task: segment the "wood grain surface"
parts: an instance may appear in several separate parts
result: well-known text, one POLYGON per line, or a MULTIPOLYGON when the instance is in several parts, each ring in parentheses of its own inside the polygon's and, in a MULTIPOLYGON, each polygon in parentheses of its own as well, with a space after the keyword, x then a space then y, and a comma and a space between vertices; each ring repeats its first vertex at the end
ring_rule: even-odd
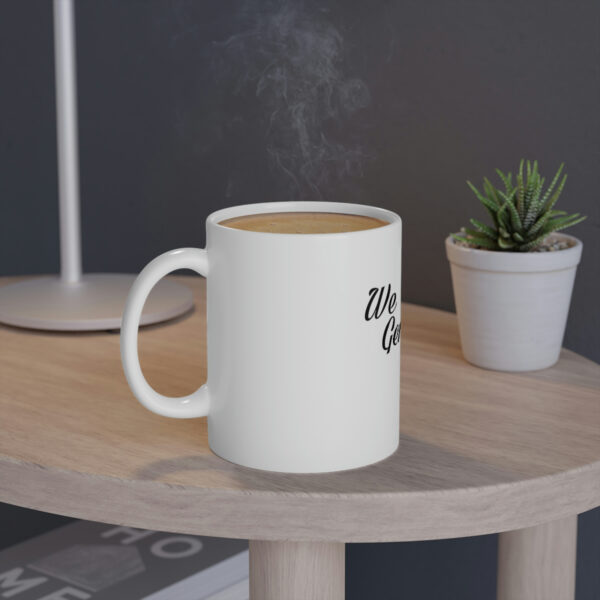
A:
MULTIPOLYGON (((140 406, 128 389, 120 364, 119 337, 114 333, 50 333, 0 327, 0 501, 86 519, 168 531, 249 539, 348 542, 416 540, 475 535, 528 527, 579 513, 600 505, 600 366, 566 350, 555 367, 542 372, 511 374, 483 370, 466 363, 461 355, 455 315, 407 304, 403 308, 401 403, 401 446, 391 458, 366 468, 330 474, 294 475, 258 471, 235 466, 212 454, 207 444, 206 419, 178 420, 157 416, 140 406)), ((188 394, 205 380, 205 281, 196 277, 174 277, 192 287, 197 300, 194 312, 167 324, 145 327, 140 334, 140 355, 145 374, 158 391, 173 395, 188 394)))
POLYGON ((577 533, 577 515, 532 527, 500 534, 498 550, 498 577, 497 600, 575 600, 577 533))
POLYGON ((250 598, 260 600, 345 600, 345 545, 340 543, 308 542, 288 542, 250 541, 250 598))

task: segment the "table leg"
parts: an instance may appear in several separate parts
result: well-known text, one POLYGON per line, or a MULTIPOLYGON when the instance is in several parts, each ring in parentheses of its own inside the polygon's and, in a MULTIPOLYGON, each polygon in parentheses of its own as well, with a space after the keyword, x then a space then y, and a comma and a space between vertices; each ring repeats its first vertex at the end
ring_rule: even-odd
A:
POLYGON ((577 524, 577 515, 567 518, 529 528, 501 533, 499 537, 498 560, 498 588, 497 600, 575 600, 575 579, 577 524))
POLYGON ((250 600, 345 600, 345 547, 343 543, 250 541, 250 600))

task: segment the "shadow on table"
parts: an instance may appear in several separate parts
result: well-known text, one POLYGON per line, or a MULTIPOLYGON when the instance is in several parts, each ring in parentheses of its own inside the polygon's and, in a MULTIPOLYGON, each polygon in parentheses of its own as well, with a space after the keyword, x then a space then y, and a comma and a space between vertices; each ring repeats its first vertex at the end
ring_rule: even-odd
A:
POLYGON ((231 485, 232 489, 314 493, 377 493, 454 489, 496 484, 513 481, 519 478, 516 474, 482 462, 450 452, 434 445, 420 441, 409 436, 402 436, 398 450, 385 460, 363 468, 330 473, 308 474, 294 474, 265 471, 238 466, 215 455, 188 456, 152 462, 136 472, 138 479, 154 481, 167 480, 173 483, 173 475, 179 472, 209 472, 220 473, 237 484, 231 485))

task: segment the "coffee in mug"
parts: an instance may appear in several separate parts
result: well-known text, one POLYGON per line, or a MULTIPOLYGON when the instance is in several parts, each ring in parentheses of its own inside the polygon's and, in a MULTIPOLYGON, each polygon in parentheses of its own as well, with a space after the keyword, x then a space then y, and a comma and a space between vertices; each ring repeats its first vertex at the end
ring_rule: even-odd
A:
POLYGON ((401 220, 395 213, 379 208, 354 204, 321 202, 278 202, 231 207, 213 213, 206 220, 206 249, 184 248, 165 253, 149 263, 134 282, 124 310, 121 332, 121 354, 125 374, 135 397, 147 408, 163 416, 179 418, 208 417, 209 444, 214 453, 238 465, 272 471, 311 473, 352 469, 380 461, 394 452, 399 443, 401 220), (137 335, 143 304, 155 284, 169 272, 179 269, 192 269, 207 278, 207 380, 197 391, 186 397, 170 398, 157 393, 146 381, 139 366, 137 335))
POLYGON ((317 234, 338 233, 367 230, 386 225, 387 221, 367 216, 341 213, 315 212, 279 212, 275 213, 254 214, 231 218, 220 222, 221 225, 241 230, 274 233, 299 234, 317 234))

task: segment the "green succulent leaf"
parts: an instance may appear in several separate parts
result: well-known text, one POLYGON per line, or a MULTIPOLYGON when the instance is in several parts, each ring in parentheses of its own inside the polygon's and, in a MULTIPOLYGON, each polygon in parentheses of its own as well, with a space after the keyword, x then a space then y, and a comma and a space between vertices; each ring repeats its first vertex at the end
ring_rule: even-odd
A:
POLYGON ((483 248, 489 249, 492 250, 496 250, 499 248, 498 247, 495 241, 490 240, 486 238, 477 238, 473 245, 483 248))
POLYGON ((565 174, 562 179, 557 189, 547 201, 544 205, 543 210, 546 211, 550 210, 553 208, 561 194, 566 183, 567 178, 567 174, 565 174))
POLYGON ((559 231, 572 226, 581 222, 587 218, 586 216, 581 216, 577 213, 566 217, 555 219, 550 219, 542 230, 545 235, 550 234, 548 233, 559 231))
POLYGON ((508 193, 512 188, 512 184, 511 180, 512 178, 512 173, 509 173, 505 175, 500 169, 496 168, 496 172, 499 176, 503 183, 505 187, 505 191, 508 193))
POLYGON ((528 237, 530 238, 534 236, 539 232, 549 219, 552 215, 551 216, 551 212, 546 212, 540 217, 528 231, 528 237))
POLYGON ((464 232, 468 235, 475 238, 484 237, 488 237, 482 233, 477 230, 469 228, 464 228, 464 232))
POLYGON ((497 250, 497 246, 496 242, 483 237, 477 239, 458 234, 451 234, 451 237, 456 240, 466 243, 473 247, 480 247, 492 250, 497 250))
POLYGON ((518 188, 517 187, 509 189, 506 193, 500 190, 496 190, 498 195, 504 202, 508 201, 515 202, 515 196, 518 190, 518 188))
POLYGON ((506 206, 510 214, 511 223, 513 229, 520 231, 523 229, 523 224, 520 216, 517 209, 514 204, 512 199, 512 195, 509 196, 502 194, 506 206))
POLYGON ((538 184, 534 192, 533 200, 537 202, 540 198, 545 183, 545 179, 546 178, 542 177, 538 179, 538 184))
POLYGON ((465 243, 469 245, 476 245, 472 241, 466 238, 466 236, 458 234, 452 233, 451 236, 454 240, 465 243))
POLYGON ((506 250, 511 249, 515 247, 515 242, 508 239, 509 240, 502 238, 504 237, 499 236, 497 240, 498 245, 501 249, 506 250))
POLYGON ((495 230, 481 222, 475 219, 471 218, 470 221, 473 226, 480 232, 485 235, 492 240, 496 240, 498 234, 495 230))
POLYGON ((499 207, 501 203, 498 197, 498 194, 495 187, 493 185, 485 176, 484 179, 484 190, 488 198, 492 201, 499 207))
POLYGON ((535 174, 532 174, 528 164, 528 171, 527 182, 525 187, 524 196, 524 206, 526 211, 529 211, 535 188, 537 185, 537 179, 535 174))
POLYGON ((468 185, 475 194, 476 196, 483 205, 490 210, 495 211, 498 209, 498 205, 492 200, 491 200, 485 196, 469 181, 466 181, 468 185))
POLYGON ((525 252, 530 251, 541 244, 547 236, 547 234, 543 234, 525 244, 524 244, 519 247, 519 251, 525 252))
POLYGON ((541 206, 540 198, 543 187, 544 182, 544 178, 540 178, 538 177, 534 185, 529 205, 530 209, 534 209, 533 210, 536 214, 541 206))
POLYGON ((502 227, 507 230, 509 226, 509 218, 507 212, 507 203, 505 202, 500 209, 496 212, 496 217, 498 228, 502 227))
POLYGON ((545 205, 556 185, 560 177, 560 175, 564 167, 564 163, 561 163, 550 185, 547 189, 542 199, 542 204, 545 205))
POLYGON ((527 209, 525 217, 523 220, 523 226, 527 231, 536 220, 540 213, 540 207, 535 197, 535 195, 531 200, 527 209))
POLYGON ((519 167, 519 172, 517 176, 517 190, 518 188, 517 197, 517 209, 522 220, 524 218, 526 209, 524 199, 524 192, 525 194, 523 179, 523 160, 522 158, 519 167))

